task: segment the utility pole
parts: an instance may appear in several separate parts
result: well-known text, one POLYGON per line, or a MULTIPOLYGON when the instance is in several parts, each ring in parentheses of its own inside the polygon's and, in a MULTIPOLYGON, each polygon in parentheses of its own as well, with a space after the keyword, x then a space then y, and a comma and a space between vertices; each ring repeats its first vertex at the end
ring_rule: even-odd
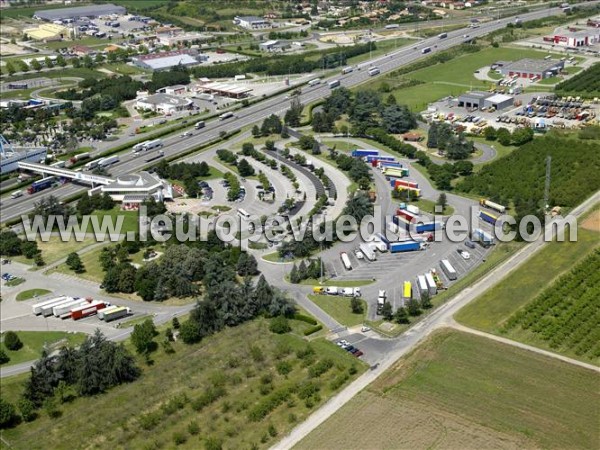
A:
POLYGON ((549 154, 546 159, 546 174, 545 179, 544 202, 544 210, 546 214, 548 212, 549 204, 549 195, 551 179, 551 157, 549 154))

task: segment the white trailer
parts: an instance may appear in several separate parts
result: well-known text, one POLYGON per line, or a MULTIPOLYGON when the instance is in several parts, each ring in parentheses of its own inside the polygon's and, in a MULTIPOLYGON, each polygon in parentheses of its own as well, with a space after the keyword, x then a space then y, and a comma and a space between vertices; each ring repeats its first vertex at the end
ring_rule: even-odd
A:
POLYGON ((360 297, 361 295, 361 289, 359 288, 342 288, 340 292, 341 295, 343 296, 356 297, 360 297))
POLYGON ((162 140, 160 139, 154 139, 156 140, 149 141, 145 143, 144 142, 143 149, 145 151, 149 151, 163 146, 164 145, 162 140))
POLYGON ((429 292, 429 291, 425 277, 426 276, 420 275, 417 278, 417 284, 419 291, 419 292, 422 297, 424 292, 430 293, 429 292))
POLYGON ((42 302, 32 305, 32 310, 33 314, 37 315, 41 314, 43 306, 44 307, 50 305, 54 305, 59 303, 66 299, 66 296, 61 296, 52 299, 46 300, 42 302))
POLYGON ((99 162, 102 160, 94 160, 89 162, 84 165, 84 169, 90 171, 88 170, 92 170, 99 166, 99 162))
POLYGON ((98 317, 100 320, 104 320, 104 315, 116 309, 120 308, 121 307, 117 305, 113 305, 105 308, 98 311, 98 317))
POLYGON ((443 272, 445 273, 449 280, 455 280, 457 279, 457 275, 456 271, 453 267, 448 260, 444 259, 443 261, 442 259, 440 265, 443 272))
POLYGON ((341 254, 340 252, 340 257, 343 264, 347 271, 348 270, 352 270, 352 265, 350 260, 346 252, 342 252, 341 254))
POLYGON ((369 261, 374 261, 377 259, 375 251, 373 249, 370 244, 366 243, 361 243, 359 247, 360 250, 369 261))
POLYGON ((433 278, 432 274, 428 272, 428 273, 425 274, 425 278, 428 286, 429 294, 432 295, 436 295, 437 293, 437 286, 433 278))
POLYGON ((145 145, 149 143, 151 141, 144 141, 133 146, 133 152, 134 154, 138 154, 142 152, 144 149, 145 145))
POLYGON ((53 315, 56 317, 60 317, 69 312, 73 309, 77 307, 82 306, 88 303, 88 301, 80 298, 74 299, 72 297, 71 301, 55 306, 52 310, 53 315))
POLYGON ((332 286, 328 287, 327 286, 325 291, 327 295, 338 295, 339 291, 338 287, 332 286))
POLYGON ((103 312, 105 310, 99 310, 97 314, 103 313, 100 318, 107 322, 121 318, 126 316, 130 314, 131 312, 130 308, 126 307, 118 307, 115 309, 110 309, 109 311, 103 312))
POLYGON ((104 158, 98 160, 98 166, 103 167, 107 167, 120 161, 120 160, 119 156, 112 156, 104 158))
POLYGON ((73 297, 64 297, 61 301, 48 305, 42 307, 41 310, 41 315, 45 317, 47 317, 53 315, 53 311, 55 307, 59 307, 64 305, 73 301, 73 297))

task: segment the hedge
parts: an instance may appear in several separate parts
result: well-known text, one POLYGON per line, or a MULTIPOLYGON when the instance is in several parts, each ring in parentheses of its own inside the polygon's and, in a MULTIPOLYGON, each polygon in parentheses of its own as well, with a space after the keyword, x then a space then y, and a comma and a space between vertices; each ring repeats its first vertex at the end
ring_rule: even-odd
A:
POLYGON ((310 335, 319 331, 324 327, 320 324, 309 328, 305 330, 303 334, 306 336, 310 335))
POLYGON ((302 321, 312 325, 316 325, 318 324, 317 320, 310 316, 304 315, 299 313, 295 313, 293 317, 294 320, 302 321))

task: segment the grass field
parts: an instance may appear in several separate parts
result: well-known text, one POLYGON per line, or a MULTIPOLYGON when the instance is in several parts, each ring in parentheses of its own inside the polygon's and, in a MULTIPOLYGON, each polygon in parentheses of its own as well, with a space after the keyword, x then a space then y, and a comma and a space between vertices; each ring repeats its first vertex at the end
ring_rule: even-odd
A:
POLYGON ((435 448, 466 449, 491 449, 554 448, 587 449, 596 448, 599 439, 600 397, 597 388, 597 373, 480 337, 445 329, 435 334, 347 404, 294 448, 300 450, 320 448, 329 450, 435 448))
MULTIPOLYGON (((415 201, 411 201, 410 204, 419 207, 420 211, 431 214, 437 214, 435 211, 436 202, 422 198, 415 201)), ((441 213, 439 214, 444 215, 452 215, 454 212, 454 208, 450 205, 446 205, 441 213)))
MULTIPOLYGON (((572 268, 588 254, 593 248, 598 247, 599 239, 599 233, 584 228, 579 225, 577 242, 553 242, 548 244, 517 270, 511 273, 483 295, 459 311, 456 316, 457 320, 465 325, 493 333, 499 334, 509 317, 536 297, 559 276, 572 268)), ((539 342, 533 342, 526 336, 514 336, 528 343, 539 346, 539 342)), ((576 358, 579 356, 564 352, 576 358)))
POLYGON ((366 302, 362 299, 363 305, 363 313, 357 314, 353 313, 351 309, 351 298, 342 296, 314 295, 309 295, 308 298, 341 324, 350 327, 363 324, 365 319, 365 315, 367 308, 366 302))
MULTIPOLYGON (((64 242, 59 237, 52 235, 47 243, 37 239, 39 249, 41 250, 43 259, 47 265, 51 264, 65 257, 72 252, 76 252, 96 242, 92 237, 85 237, 80 243, 74 239, 64 242)), ((13 260, 28 264, 33 264, 33 259, 28 259, 23 256, 17 256, 13 260)))
MULTIPOLYGON (((85 270, 83 273, 76 274, 63 263, 57 266, 54 270, 61 273, 78 277, 95 282, 101 283, 104 275, 104 273, 100 264, 99 259, 100 254, 104 246, 100 246, 80 255, 80 258, 84 266, 85 270)), ((111 245, 107 243, 106 245, 111 245)))
POLYGON ((36 359, 40 356, 42 350, 45 344, 52 350, 56 349, 66 344, 75 345, 81 344, 85 338, 85 335, 81 333, 71 333, 52 331, 45 332, 23 331, 19 331, 17 334, 23 344, 22 348, 16 351, 11 351, 2 346, 6 353, 10 358, 9 362, 3 365, 4 367, 36 359))
MULTIPOLYGON (((112 389, 101 396, 75 399, 72 403, 61 405, 62 417, 53 420, 43 413, 37 420, 3 431, 3 440, 14 448, 41 449, 65 449, 88 448, 92 442, 95 448, 174 448, 175 435, 183 435, 184 441, 178 448, 194 449, 207 448, 205 442, 209 437, 221 441, 224 448, 267 448, 324 402, 336 391, 364 370, 364 364, 333 344, 321 339, 308 343, 294 334, 275 335, 268 331, 268 319, 258 319, 235 328, 227 329, 191 347, 177 341, 172 345, 176 353, 169 355, 160 349, 152 355, 155 364, 147 366, 139 359, 144 372, 138 381, 112 389), (259 405, 288 389, 291 393, 273 406, 262 420, 253 421, 249 416, 259 405), (224 388, 224 395, 197 411, 191 405, 210 388, 224 388), (182 408, 167 409, 165 403, 185 393, 182 408), (324 359, 334 364, 319 376, 311 376, 324 359), (64 439, 64 435, 74 428, 78 429, 78 440, 64 439), (191 432, 190 422, 198 425, 199 433, 191 432), (303 351, 310 347, 314 354, 303 351)), ((22 387, 12 377, 0 380, 4 398, 15 399, 22 387)))
POLYGON ((16 297, 17 302, 18 301, 22 301, 31 299, 35 297, 38 297, 46 295, 51 293, 52 291, 45 289, 35 288, 37 289, 31 289, 19 292, 16 297))

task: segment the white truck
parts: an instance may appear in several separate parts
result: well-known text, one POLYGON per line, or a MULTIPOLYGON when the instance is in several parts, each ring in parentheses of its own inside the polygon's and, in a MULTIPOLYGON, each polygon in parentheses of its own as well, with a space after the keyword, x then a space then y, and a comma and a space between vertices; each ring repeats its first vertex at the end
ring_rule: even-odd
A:
POLYGON ((361 297, 361 289, 359 288, 342 288, 340 293, 342 296, 353 297, 361 297))
POLYGON ((359 247, 360 251, 362 252, 366 259, 370 261, 374 261, 377 259, 376 254, 369 243, 361 243, 359 247))
POLYGON ((18 190, 11 193, 11 199, 15 199, 20 197, 23 196, 23 192, 22 190, 18 190))
POLYGON ((88 302, 87 300, 79 298, 72 298, 69 302, 58 305, 53 308, 52 312, 55 317, 61 317, 66 314, 70 313, 71 309, 87 304, 88 302))
POLYGON ((68 297, 64 296, 60 296, 55 298, 46 300, 42 302, 32 305, 32 311, 34 315, 40 315, 42 312, 42 308, 47 307, 45 306, 51 305, 53 306, 63 301, 68 297))
POLYGON ((387 300, 387 294, 385 290, 379 290, 377 302, 377 314, 381 314, 383 307, 385 304, 387 300))
POLYGON ((339 291, 338 287, 332 286, 328 286, 330 287, 326 287, 325 291, 327 295, 338 295, 339 291))

